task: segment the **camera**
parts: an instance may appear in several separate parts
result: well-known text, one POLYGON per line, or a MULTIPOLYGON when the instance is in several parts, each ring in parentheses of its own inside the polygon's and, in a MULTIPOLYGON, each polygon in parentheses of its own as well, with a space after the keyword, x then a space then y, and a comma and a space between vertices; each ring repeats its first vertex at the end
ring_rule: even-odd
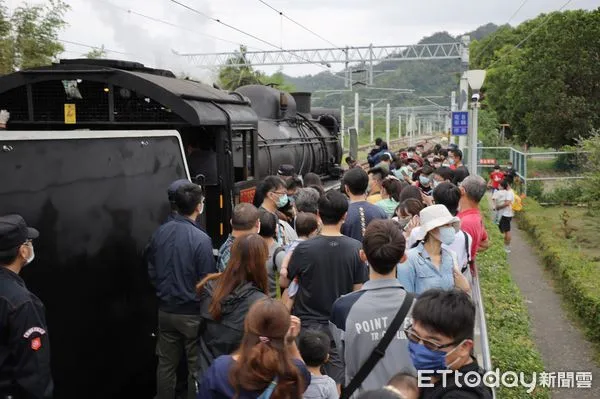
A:
POLYGON ((478 102, 480 98, 480 94, 478 93, 473 93, 471 98, 472 102, 478 102))

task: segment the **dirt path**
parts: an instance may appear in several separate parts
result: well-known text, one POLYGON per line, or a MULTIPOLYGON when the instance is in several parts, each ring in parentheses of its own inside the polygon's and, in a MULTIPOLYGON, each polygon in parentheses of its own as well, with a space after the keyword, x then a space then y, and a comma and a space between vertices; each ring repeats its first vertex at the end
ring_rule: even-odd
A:
POLYGON ((592 346, 585 338, 581 331, 567 318, 559 295, 554 291, 552 282, 544 272, 544 268, 533 249, 526 240, 526 233, 516 229, 513 222, 513 236, 512 251, 508 257, 513 278, 522 292, 526 302, 531 319, 534 339, 541 353, 547 372, 576 372, 581 371, 592 372, 592 385, 590 389, 578 389, 558 388, 558 383, 553 390, 552 397, 560 399, 573 399, 600 398, 600 368, 592 361, 593 351, 592 346))

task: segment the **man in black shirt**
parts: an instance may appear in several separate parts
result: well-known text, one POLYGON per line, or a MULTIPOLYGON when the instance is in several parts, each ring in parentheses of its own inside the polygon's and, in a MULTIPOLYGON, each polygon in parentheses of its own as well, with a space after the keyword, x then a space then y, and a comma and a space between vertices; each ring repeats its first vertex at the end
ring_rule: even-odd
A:
MULTIPOLYGON (((332 339, 329 327, 329 321, 333 303, 341 296, 361 288, 362 284, 368 280, 368 267, 361 261, 359 253, 362 244, 358 241, 339 233, 348 209, 348 202, 344 195, 335 191, 331 191, 320 198, 318 215, 322 222, 323 228, 319 236, 300 243, 295 249, 291 257, 288 267, 288 282, 298 277, 299 290, 295 297, 292 314, 300 318, 302 322, 302 328, 317 329, 326 332, 332 339)), ((344 371, 334 342, 331 338, 332 346, 330 354, 330 360, 325 367, 327 374, 339 384, 343 382, 344 371)))
POLYGON ((387 215, 382 208, 367 201, 366 197, 366 193, 369 182, 369 177, 365 171, 361 168, 355 168, 346 172, 342 180, 342 186, 346 194, 350 200, 350 204, 348 208, 347 215, 341 229, 342 233, 347 236, 353 238, 362 242, 365 230, 369 223, 375 219, 387 219, 387 215))
POLYGON ((479 368, 476 360, 471 355, 473 344, 475 317, 475 307, 467 293, 456 289, 450 290, 433 289, 422 293, 413 307, 412 314, 413 324, 404 331, 409 340, 409 350, 412 361, 419 374, 419 383, 421 390, 420 399, 492 399, 492 391, 482 383, 484 371, 479 368))
POLYGON ((34 250, 32 240, 39 236, 38 231, 28 227, 20 215, 7 215, 0 218, 0 394, 0 398, 10 397, 19 398, 52 398, 53 384, 50 367, 50 348, 45 317, 45 308, 41 301, 27 289, 23 280, 19 275, 20 270, 34 260, 34 250))

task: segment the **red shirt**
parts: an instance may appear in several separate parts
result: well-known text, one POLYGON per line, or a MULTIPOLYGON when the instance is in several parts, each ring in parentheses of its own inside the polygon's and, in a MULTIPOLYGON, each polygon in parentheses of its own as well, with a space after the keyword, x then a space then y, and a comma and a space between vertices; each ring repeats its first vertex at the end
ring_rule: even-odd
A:
POLYGON ((485 229, 482 217, 480 211, 477 209, 471 209, 457 213, 458 218, 461 220, 461 229, 468 233, 472 238, 472 260, 476 259, 477 252, 482 242, 488 240, 488 235, 485 229))
POLYGON ((490 178, 492 182, 492 186, 494 189, 498 189, 500 184, 504 179, 505 175, 502 171, 495 171, 490 174, 490 178))

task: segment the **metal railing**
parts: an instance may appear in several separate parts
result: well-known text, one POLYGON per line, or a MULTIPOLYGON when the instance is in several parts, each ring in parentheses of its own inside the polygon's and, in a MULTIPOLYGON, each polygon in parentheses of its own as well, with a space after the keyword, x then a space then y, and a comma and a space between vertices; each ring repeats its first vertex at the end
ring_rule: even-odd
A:
POLYGON ((563 151, 535 152, 526 152, 510 147, 478 147, 478 173, 480 176, 485 168, 491 168, 495 165, 485 164, 480 163, 482 159, 496 159, 498 164, 504 167, 508 161, 512 162, 516 174, 522 182, 522 192, 527 195, 528 184, 537 181, 543 182, 575 180, 584 179, 585 176, 578 174, 570 174, 558 173, 558 167, 555 172, 549 171, 550 175, 546 176, 531 176, 530 162, 537 160, 554 160, 561 156, 573 156, 580 155, 580 153, 563 151))

